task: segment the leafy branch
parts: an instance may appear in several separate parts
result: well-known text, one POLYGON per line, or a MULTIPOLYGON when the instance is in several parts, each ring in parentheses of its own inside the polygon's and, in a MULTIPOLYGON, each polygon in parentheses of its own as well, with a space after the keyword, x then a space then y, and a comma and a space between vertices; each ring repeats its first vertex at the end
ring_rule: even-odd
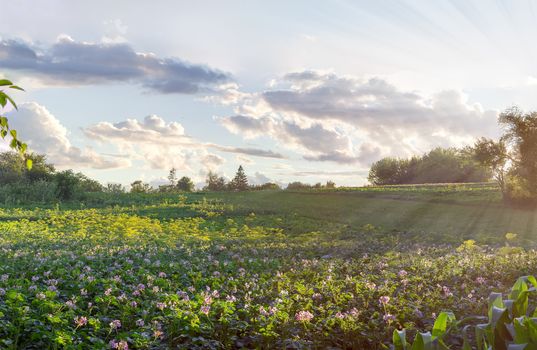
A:
MULTIPOLYGON (((9 121, 7 117, 0 114, 0 135, 3 140, 9 135, 11 138, 10 147, 19 152, 23 156, 25 155, 27 148, 27 144, 18 139, 17 132, 15 129, 11 129, 9 125, 9 121)), ((5 89, 12 89, 17 90, 24 91, 24 89, 18 86, 13 84, 10 80, 4 79, 0 79, 0 88, 5 88, 0 91, 0 106, 4 109, 9 102, 17 111, 18 109, 16 104, 12 98, 5 92, 5 89)), ((32 160, 26 157, 26 165, 29 171, 32 167, 32 160)))

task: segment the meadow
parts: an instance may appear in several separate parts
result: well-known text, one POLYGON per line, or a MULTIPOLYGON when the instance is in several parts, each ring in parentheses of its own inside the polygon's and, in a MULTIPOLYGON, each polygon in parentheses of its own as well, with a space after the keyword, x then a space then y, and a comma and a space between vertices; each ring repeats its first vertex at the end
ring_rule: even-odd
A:
MULTIPOLYGON (((0 215, 0 349, 162 349, 169 348, 204 349, 258 348, 319 349, 382 349, 390 346, 394 329, 405 328, 410 335, 430 329, 440 311, 451 310, 457 318, 487 314, 487 298, 492 291, 506 292, 519 276, 533 274, 537 266, 535 210, 505 207, 494 184, 462 184, 456 185, 376 187, 310 191, 268 191, 225 193, 90 195, 85 202, 49 206, 3 207, 0 215)), ((462 336, 456 332, 446 339, 453 349, 461 348, 462 336)))

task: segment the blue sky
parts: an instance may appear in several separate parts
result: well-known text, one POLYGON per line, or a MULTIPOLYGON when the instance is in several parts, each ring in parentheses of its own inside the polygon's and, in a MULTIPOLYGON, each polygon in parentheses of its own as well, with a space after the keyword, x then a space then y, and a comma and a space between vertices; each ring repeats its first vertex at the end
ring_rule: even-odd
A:
POLYGON ((201 183, 209 169, 230 177, 241 163, 253 182, 276 181, 284 184, 290 181, 317 182, 332 179, 339 185, 363 185, 371 162, 385 156, 406 156, 422 153, 436 146, 464 146, 480 136, 497 136, 496 118, 499 111, 515 103, 525 110, 536 108, 537 76, 537 49, 534 44, 537 1, 228 1, 162 1, 154 2, 130 1, 16 1, 3 4, 0 28, 0 74, 24 86, 28 92, 15 94, 22 108, 9 114, 21 137, 36 151, 45 153, 58 167, 77 169, 103 182, 129 183, 139 178, 155 184, 164 179, 170 166, 201 183))

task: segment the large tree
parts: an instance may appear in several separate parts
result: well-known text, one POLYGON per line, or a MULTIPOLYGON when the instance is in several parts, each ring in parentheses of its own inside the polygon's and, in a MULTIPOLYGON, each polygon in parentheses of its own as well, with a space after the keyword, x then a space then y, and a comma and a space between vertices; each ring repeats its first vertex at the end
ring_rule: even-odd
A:
POLYGON ((31 153, 27 154, 25 158, 32 160, 33 165, 32 169, 28 169, 23 158, 17 153, 13 151, 8 151, 0 153, 0 184, 4 184, 23 181, 33 182, 41 180, 50 180, 55 171, 54 166, 46 162, 46 156, 41 154, 31 153))
POLYGON ((243 191, 248 190, 249 186, 247 177, 242 166, 243 165, 240 165, 233 180, 230 182, 229 186, 231 190, 239 191, 243 191))
POLYGON ((212 171, 210 171, 207 175, 206 181, 206 185, 203 190, 210 191, 224 191, 226 188, 226 182, 225 178, 220 176, 216 173, 212 171))
POLYGON ((131 182, 131 187, 130 192, 133 193, 148 193, 152 192, 152 187, 147 183, 145 183, 141 180, 137 180, 132 183, 131 182))
POLYGON ((509 158, 506 146, 502 140, 496 141, 485 138, 479 138, 473 146, 473 155, 476 160, 485 166, 489 167, 492 172, 494 178, 500 187, 502 193, 505 197, 506 191, 506 186, 507 164, 509 158))
POLYGON ((194 184, 192 180, 188 177, 186 176, 182 176, 177 182, 175 186, 176 189, 183 192, 192 192, 194 189, 194 184))

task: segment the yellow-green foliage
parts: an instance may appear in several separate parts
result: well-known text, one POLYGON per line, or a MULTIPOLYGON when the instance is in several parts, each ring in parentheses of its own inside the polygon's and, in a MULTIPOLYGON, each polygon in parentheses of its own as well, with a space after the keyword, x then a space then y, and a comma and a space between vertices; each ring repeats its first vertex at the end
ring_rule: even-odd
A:
MULTIPOLYGON (((413 340, 416 329, 429 330, 441 311, 450 309, 459 320, 466 315, 483 314, 483 303, 492 289, 504 291, 514 278, 537 268, 537 252, 520 248, 505 256, 501 250, 470 240, 453 245, 427 243, 422 237, 403 232, 384 231, 381 227, 370 225, 354 227, 333 221, 326 225, 309 213, 294 211, 276 213, 202 198, 153 197, 153 202, 143 203, 148 197, 140 197, 138 204, 90 209, 2 209, 0 213, 0 348, 58 348, 103 349, 121 343, 135 349, 171 348, 338 348, 381 349, 391 344, 393 329, 404 326, 413 340)), ((453 340, 448 335, 443 339, 448 343, 453 340)))

